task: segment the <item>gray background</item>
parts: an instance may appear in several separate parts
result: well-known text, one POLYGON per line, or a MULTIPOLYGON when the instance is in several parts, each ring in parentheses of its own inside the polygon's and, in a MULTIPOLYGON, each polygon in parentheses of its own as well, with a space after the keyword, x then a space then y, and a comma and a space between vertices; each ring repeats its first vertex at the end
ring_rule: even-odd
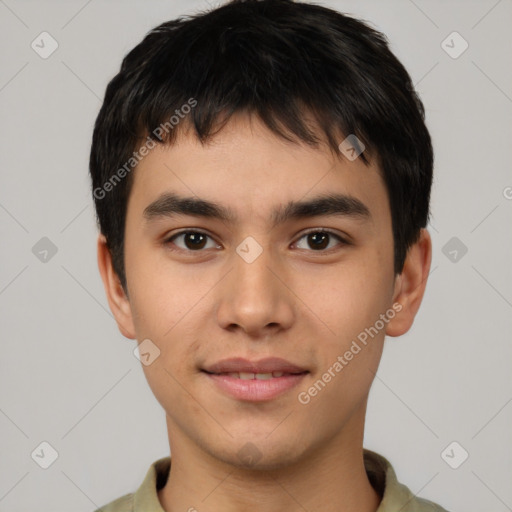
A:
MULTIPOLYGON (((0 511, 89 511, 138 487, 152 461, 169 454, 164 414, 146 383, 139 361, 132 355, 137 342, 122 338, 110 313, 96 266, 96 235, 87 166, 93 124, 108 81, 117 72, 123 56, 155 25, 185 13, 208 7, 206 0, 134 2, 102 1, 46 1, 0 0, 0 24, 2 64, 0 71, 1 150, 0 220, 1 224, 0 304, 1 320, 0 401, 0 511), (43 30, 49 32, 60 46, 45 60, 30 47, 43 30), (43 261, 38 243, 45 236, 58 248, 43 261), (45 440, 59 455, 48 469, 41 469, 42 458, 50 456, 45 440)), ((365 445, 391 459, 400 480, 415 493, 441 503, 451 511, 512 511, 511 383, 512 273, 512 197, 511 152, 512 134, 511 1, 330 1, 322 3, 367 20, 389 37, 392 48, 410 72, 424 102, 436 152, 435 180, 432 201, 433 264, 425 298, 412 330, 402 337, 387 339, 381 367, 370 394, 365 445), (470 45, 457 59, 447 54, 461 51, 461 39, 446 37, 456 30, 470 45), (470 456, 457 470, 447 465, 461 462, 464 449, 470 456), (454 440, 458 445, 444 452, 454 440)))

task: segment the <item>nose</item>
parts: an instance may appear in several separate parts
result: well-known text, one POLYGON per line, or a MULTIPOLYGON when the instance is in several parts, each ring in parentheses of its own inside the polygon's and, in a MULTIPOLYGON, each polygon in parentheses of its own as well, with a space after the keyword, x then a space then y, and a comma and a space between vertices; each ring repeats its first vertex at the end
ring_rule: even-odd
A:
POLYGON ((266 336, 290 328, 295 318, 295 308, 294 295, 290 287, 290 279, 285 269, 278 265, 276 260, 272 261, 272 251, 266 247, 254 261, 246 259, 234 251, 231 270, 221 282, 217 288, 218 298, 217 319, 220 326, 225 329, 231 331, 241 330, 251 337, 257 338, 266 336))

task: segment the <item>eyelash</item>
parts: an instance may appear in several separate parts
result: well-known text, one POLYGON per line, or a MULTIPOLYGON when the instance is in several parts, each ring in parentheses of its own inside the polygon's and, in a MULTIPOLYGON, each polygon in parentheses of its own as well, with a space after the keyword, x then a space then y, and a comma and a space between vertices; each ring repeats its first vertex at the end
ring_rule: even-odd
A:
MULTIPOLYGON (((173 240, 182 235, 187 234, 201 234, 213 240, 213 238, 207 233, 198 229, 188 229, 177 232, 164 240, 163 244, 173 251, 186 253, 205 252, 205 249, 194 250, 169 247, 174 244, 173 240)), ((335 232, 327 228, 315 228, 305 232, 297 239, 296 243, 303 238, 311 234, 318 233, 326 233, 332 237, 336 238, 341 243, 338 245, 351 245, 348 241, 335 232)), ((333 251, 334 247, 329 249, 320 249, 316 251, 311 249, 307 252, 322 253, 333 251)))

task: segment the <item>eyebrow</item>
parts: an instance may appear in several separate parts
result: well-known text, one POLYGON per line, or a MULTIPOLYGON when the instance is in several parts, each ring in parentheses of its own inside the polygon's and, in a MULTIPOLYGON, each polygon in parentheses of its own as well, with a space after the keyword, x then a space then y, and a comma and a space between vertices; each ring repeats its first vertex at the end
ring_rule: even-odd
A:
MULTIPOLYGON (((271 220, 273 227, 291 220, 295 220, 320 216, 343 216, 368 221, 372 218, 369 208, 360 200, 350 195, 330 193, 318 196, 306 201, 291 201, 284 205, 280 205, 272 211, 271 220)), ((204 199, 193 197, 183 197, 171 192, 163 194, 144 209, 143 216, 148 222, 163 217, 172 217, 176 215, 188 215, 206 218, 216 219, 233 224, 238 217, 232 209, 204 199)))

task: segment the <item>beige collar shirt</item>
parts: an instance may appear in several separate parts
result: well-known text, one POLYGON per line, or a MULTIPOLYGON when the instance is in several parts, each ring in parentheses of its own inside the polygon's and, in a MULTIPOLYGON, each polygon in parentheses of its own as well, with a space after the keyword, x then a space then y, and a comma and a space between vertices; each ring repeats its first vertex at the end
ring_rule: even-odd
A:
MULTIPOLYGON (((404 485, 399 483, 393 468, 387 459, 377 453, 364 449, 364 461, 369 480, 374 488, 382 497, 381 502, 376 512, 448 512, 443 508, 430 501, 417 497, 404 485)), ((151 465, 142 483, 135 493, 127 494, 107 504, 94 512, 165 512, 158 499, 157 491, 165 485, 170 471, 171 457, 166 457, 158 460, 151 465)))

